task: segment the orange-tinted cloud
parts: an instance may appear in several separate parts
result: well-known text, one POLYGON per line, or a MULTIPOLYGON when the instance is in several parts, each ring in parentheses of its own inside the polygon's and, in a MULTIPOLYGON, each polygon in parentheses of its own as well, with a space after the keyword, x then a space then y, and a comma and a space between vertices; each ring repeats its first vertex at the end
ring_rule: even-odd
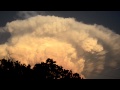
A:
POLYGON ((11 36, 8 41, 4 44, 0 44, 0 58, 7 57, 11 57, 20 61, 23 63, 27 64, 31 64, 33 65, 42 61, 44 61, 48 58, 51 58, 57 62, 57 64, 61 65, 65 68, 68 69, 72 69, 73 72, 84 73, 86 77, 87 76, 91 77, 94 73, 94 71, 97 75, 103 72, 105 67, 108 60, 111 61, 109 65, 109 62, 107 65, 111 67, 112 66, 117 67, 117 66, 116 62, 120 62, 119 61, 116 57, 120 54, 120 46, 119 48, 120 43, 119 38, 120 40, 120 36, 116 34, 108 29, 102 26, 98 25, 91 25, 85 24, 81 22, 76 21, 74 18, 65 18, 54 16, 46 16, 38 15, 33 17, 32 17, 22 20, 17 20, 10 22, 6 24, 5 29, 9 32, 10 32, 11 36), (116 60, 112 60, 109 57, 110 54, 112 56, 110 57, 115 58, 115 59, 116 60), (114 64, 110 64, 112 63, 112 61, 114 62, 114 64), (113 53, 116 54, 116 55, 111 54, 113 53))

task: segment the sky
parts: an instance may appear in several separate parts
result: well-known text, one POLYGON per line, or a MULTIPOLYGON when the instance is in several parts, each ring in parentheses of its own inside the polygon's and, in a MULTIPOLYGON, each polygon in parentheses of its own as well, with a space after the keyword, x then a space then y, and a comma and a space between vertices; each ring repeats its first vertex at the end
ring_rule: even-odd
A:
POLYGON ((83 75, 87 78, 93 79, 95 78, 102 79, 116 79, 120 78, 120 71, 119 67, 120 63, 119 57, 120 53, 120 29, 120 17, 120 11, 0 11, 0 54, 1 52, 0 58, 7 56, 10 56, 23 62, 24 63, 28 64, 29 63, 33 64, 40 61, 44 61, 47 57, 50 57, 56 60, 58 64, 68 69, 73 69, 74 72, 77 72, 83 75), (38 55, 42 54, 42 56, 38 55), (33 42, 35 43, 30 43, 33 42))
MULTIPOLYGON (((120 20, 119 15, 120 17, 120 11, 38 11, 39 13, 43 15, 48 15, 46 14, 52 15, 64 17, 73 17, 77 19, 75 20, 81 21, 88 24, 95 24, 104 25, 104 26, 109 28, 115 32, 119 34, 120 34, 120 30, 118 29, 120 29, 120 25, 118 24, 120 24, 120 20)), ((0 21, 0 26, 4 26, 7 22, 14 20, 18 18, 18 14, 17 16, 18 11, 0 11, 0 19, 1 23, 0 21)))

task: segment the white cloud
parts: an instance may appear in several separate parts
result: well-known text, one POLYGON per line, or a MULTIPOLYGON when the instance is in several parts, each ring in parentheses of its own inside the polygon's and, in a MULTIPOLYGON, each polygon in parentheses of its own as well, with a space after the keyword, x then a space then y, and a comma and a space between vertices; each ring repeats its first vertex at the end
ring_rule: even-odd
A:
POLYGON ((7 23, 5 27, 7 31, 11 33, 12 36, 9 39, 9 41, 2 45, 0 45, 1 50, 0 51, 0 58, 7 57, 8 55, 15 59, 19 60, 23 63, 29 64, 27 63, 34 64, 38 62, 44 61, 48 58, 52 58, 53 60, 57 61, 57 64, 61 65, 65 68, 67 69, 71 69, 75 72, 82 73, 86 76, 90 78, 95 74, 98 75, 108 69, 108 67, 118 67, 118 64, 115 63, 120 63, 119 58, 118 58, 120 54, 120 35, 118 35, 106 28, 102 26, 96 25, 91 25, 85 24, 81 22, 75 21, 75 19, 73 18, 65 18, 54 16, 48 16, 50 15, 44 16, 40 15, 34 16, 38 13, 31 12, 27 16, 26 12, 22 12, 27 19, 21 20, 17 20, 7 23), (34 17, 31 17, 32 14, 34 17), (111 63, 114 62, 113 64, 111 63))

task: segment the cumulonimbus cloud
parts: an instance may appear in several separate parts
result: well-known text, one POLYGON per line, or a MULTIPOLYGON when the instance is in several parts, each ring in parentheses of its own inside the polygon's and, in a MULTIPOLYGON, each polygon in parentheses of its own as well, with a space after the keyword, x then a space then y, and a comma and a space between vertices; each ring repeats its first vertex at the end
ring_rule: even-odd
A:
POLYGON ((120 57, 120 35, 117 34, 108 29, 103 26, 94 24, 94 25, 87 24, 80 22, 77 21, 73 18, 66 18, 54 16, 48 16, 50 15, 45 16, 41 15, 37 15, 37 16, 32 17, 22 20, 17 20, 10 22, 7 23, 6 26, 1 28, 1 30, 3 29, 11 34, 11 37, 5 43, 1 44, 0 45, 0 58, 4 58, 11 57, 22 62, 22 63, 34 65, 36 63, 40 63, 38 62, 44 61, 48 58, 51 58, 57 62, 57 64, 62 66, 67 69, 71 69, 73 72, 77 72, 86 76, 86 78, 99 78, 102 73, 106 73, 110 70, 114 68, 117 68, 120 64, 119 55, 120 57))

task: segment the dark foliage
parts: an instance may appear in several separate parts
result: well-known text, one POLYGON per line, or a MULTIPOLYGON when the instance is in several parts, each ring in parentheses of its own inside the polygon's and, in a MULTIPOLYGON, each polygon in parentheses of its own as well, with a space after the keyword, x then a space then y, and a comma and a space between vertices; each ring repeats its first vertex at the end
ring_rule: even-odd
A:
POLYGON ((51 59, 48 58, 46 61, 47 62, 43 62, 35 64, 33 68, 31 68, 31 65, 28 65, 22 64, 18 61, 14 61, 11 59, 8 60, 4 59, 0 60, 0 79, 7 80, 44 80, 48 79, 46 80, 53 79, 71 79, 75 80, 73 79, 77 80, 82 79, 79 75, 78 73, 72 73, 72 71, 71 70, 67 70, 65 69, 61 66, 56 65, 56 62, 51 59))

